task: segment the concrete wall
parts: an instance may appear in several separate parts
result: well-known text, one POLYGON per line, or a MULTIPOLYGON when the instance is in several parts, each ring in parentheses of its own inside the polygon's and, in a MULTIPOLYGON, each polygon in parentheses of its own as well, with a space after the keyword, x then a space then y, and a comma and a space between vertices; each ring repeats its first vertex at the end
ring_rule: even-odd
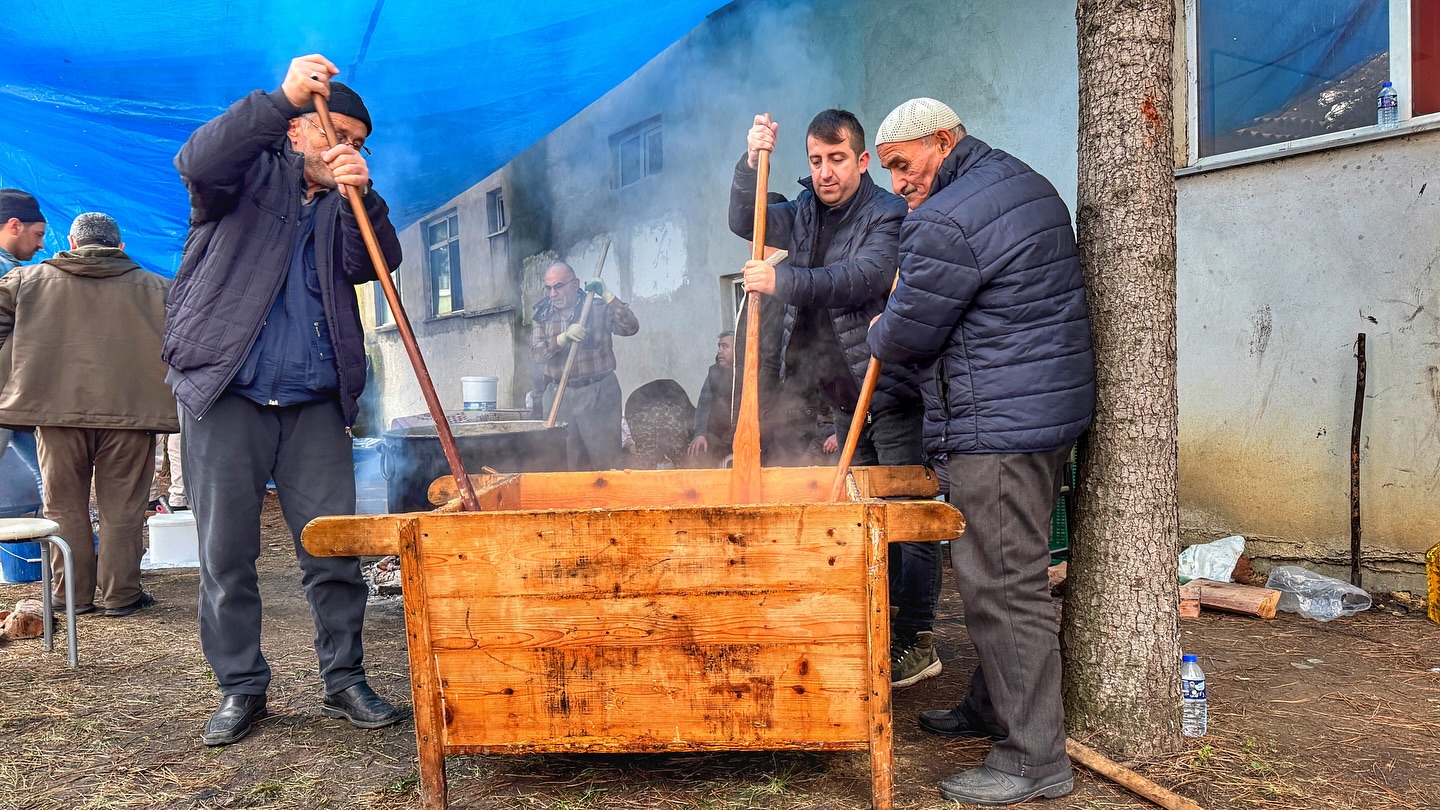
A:
POLYGON ((1356 373, 1353 345, 1358 332, 1368 333, 1368 376, 1362 436, 1363 532, 1371 588, 1389 582, 1415 586, 1423 550, 1440 539, 1440 295, 1440 242, 1436 238, 1440 210, 1440 135, 1425 133, 1182 178, 1178 181, 1180 426, 1182 522, 1192 540, 1244 533, 1256 553, 1336 563, 1348 561, 1350 440, 1356 373))

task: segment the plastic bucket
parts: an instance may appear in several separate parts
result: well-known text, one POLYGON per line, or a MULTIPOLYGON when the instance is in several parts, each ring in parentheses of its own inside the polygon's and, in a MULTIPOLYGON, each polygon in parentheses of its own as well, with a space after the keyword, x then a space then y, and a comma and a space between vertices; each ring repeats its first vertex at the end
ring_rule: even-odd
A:
POLYGON ((198 566, 198 533, 193 512, 184 511, 168 514, 156 514, 148 519, 150 550, 150 564, 155 565, 184 566, 198 566))
POLYGON ((22 583, 39 581, 41 577, 40 557, 41 551, 39 542, 16 543, 0 544, 0 576, 6 583, 22 583))
POLYGON ((462 389, 463 409, 467 411, 483 411, 496 409, 498 404, 498 377, 488 376, 461 377, 462 389))

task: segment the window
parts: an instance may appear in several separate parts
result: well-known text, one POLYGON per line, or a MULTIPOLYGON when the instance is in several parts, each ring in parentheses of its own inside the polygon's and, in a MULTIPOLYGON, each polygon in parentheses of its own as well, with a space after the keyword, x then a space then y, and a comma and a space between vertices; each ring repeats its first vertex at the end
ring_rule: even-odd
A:
POLYGON ((431 292, 431 316, 440 316, 464 310, 461 277, 460 248, 457 213, 452 211, 426 223, 425 228, 431 292))
POLYGON ((1190 0, 1188 20, 1191 57, 1191 160, 1243 151, 1283 144, 1373 128, 1376 122, 1376 98, 1384 81, 1392 81, 1399 95, 1401 119, 1440 112, 1440 0, 1306 0, 1302 2, 1277 2, 1273 0, 1190 0))
POLYGON ((486 204, 491 273, 502 277, 508 272, 508 221, 502 189, 498 188, 486 193, 486 204))
POLYGON ((628 186, 647 176, 657 174, 663 169, 663 150, 661 120, 657 116, 611 136, 610 140, 612 156, 614 184, 617 188, 628 186))
MULTIPOLYGON (((395 324, 395 320, 382 286, 377 280, 371 283, 372 291, 374 299, 376 316, 375 321, 377 327, 395 324)), ((401 292, 401 268, 396 268, 390 275, 398 296, 401 292)))

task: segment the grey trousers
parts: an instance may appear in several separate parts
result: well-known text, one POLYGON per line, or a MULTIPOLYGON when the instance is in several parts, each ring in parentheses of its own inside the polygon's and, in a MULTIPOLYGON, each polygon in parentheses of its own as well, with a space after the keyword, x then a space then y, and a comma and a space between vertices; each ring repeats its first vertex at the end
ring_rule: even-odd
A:
MULTIPOLYGON (((622 463, 621 440, 621 390, 615 372, 609 372, 594 379, 576 384, 574 380, 568 381, 557 420, 567 423, 567 451, 570 471, 617 469, 622 463)), ((548 383, 544 395, 544 409, 547 416, 553 405, 557 390, 556 383, 548 383)))
POLYGON ((202 648, 217 678, 221 694, 265 694, 272 674, 260 650, 262 612, 256 565, 261 545, 260 519, 267 481, 273 477, 285 521, 290 528, 315 629, 314 645, 327 694, 333 694, 365 680, 361 634, 368 590, 362 579, 358 557, 314 557, 300 543, 301 528, 314 517, 354 513, 355 495, 351 440, 337 400, 286 407, 269 407, 227 392, 201 420, 181 409, 184 465, 191 504, 198 526, 200 559, 199 622, 202 648))
MULTIPOLYGON (((143 530, 155 435, 146 431, 43 426, 36 429, 38 453, 45 490, 44 516, 60 525, 59 534, 70 545, 74 578, 73 591, 77 607, 92 604, 107 608, 129 607, 142 597, 140 562, 144 553, 143 530), (95 553, 89 507, 93 481, 99 516, 99 554, 95 553)), ((58 555, 51 555, 52 592, 59 603, 65 599, 64 565, 58 555)))
POLYGON ((1047 576, 1051 516, 1059 494, 1061 472, 1069 454, 1069 447, 1046 452, 1022 454, 951 454, 949 460, 951 502, 965 515, 966 527, 963 536, 951 543, 953 564, 964 607, 965 624, 980 661, 964 702, 953 710, 1003 736, 987 755, 986 764, 1005 773, 1032 778, 1051 776, 1071 768, 1065 747, 1058 623, 1051 599, 1047 576))

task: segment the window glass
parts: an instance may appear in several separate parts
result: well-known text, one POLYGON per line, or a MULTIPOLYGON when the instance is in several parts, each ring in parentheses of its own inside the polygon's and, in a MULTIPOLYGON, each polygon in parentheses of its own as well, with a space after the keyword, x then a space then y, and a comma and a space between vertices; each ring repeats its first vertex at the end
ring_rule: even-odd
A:
POLYGON ((1204 157, 1376 124, 1375 101, 1382 82, 1389 78, 1389 25, 1387 0, 1305 0, 1299 3, 1270 0, 1199 0, 1196 16, 1199 154, 1204 157))

